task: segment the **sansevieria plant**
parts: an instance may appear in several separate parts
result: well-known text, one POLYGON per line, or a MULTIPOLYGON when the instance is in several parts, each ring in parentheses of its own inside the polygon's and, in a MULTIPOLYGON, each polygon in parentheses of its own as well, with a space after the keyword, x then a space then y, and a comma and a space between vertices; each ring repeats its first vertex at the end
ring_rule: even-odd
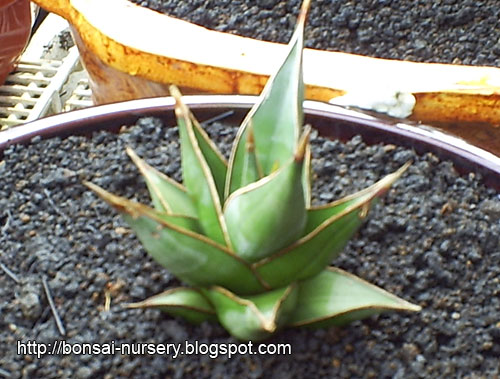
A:
POLYGON ((322 206, 311 206, 309 127, 302 128, 304 87, 302 77, 303 30, 309 4, 306 0, 300 11, 297 28, 289 45, 289 50, 281 67, 268 81, 259 99, 239 128, 228 163, 185 105, 177 88, 171 87, 171 93, 177 102, 175 108, 181 143, 183 185, 177 183, 159 172, 140 159, 131 149, 126 150, 143 175, 151 195, 153 208, 114 195, 91 183, 85 184, 119 211, 135 232, 150 255, 188 286, 170 289, 131 307, 157 307, 169 313, 197 323, 207 320, 217 320, 236 338, 244 340, 259 340, 269 336, 281 328, 291 326, 318 326, 339 325, 387 310, 416 311, 420 308, 337 268, 329 266, 363 222, 373 204, 406 169, 407 165, 364 190, 322 206))

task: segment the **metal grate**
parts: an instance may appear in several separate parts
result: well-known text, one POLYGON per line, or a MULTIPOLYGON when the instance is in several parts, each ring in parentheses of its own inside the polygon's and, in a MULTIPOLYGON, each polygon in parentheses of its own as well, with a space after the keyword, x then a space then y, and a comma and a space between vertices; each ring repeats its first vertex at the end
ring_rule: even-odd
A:
POLYGON ((61 65, 57 62, 21 62, 16 71, 8 77, 5 84, 0 87, 0 124, 2 130, 37 118, 35 112, 43 116, 44 110, 36 112, 37 105, 40 104, 40 99, 49 85, 51 80, 57 73, 57 68, 61 65))
POLYGON ((64 111, 68 111, 85 108, 93 105, 91 98, 91 90, 89 86, 89 82, 87 78, 81 78, 77 83, 75 88, 72 92, 71 96, 65 101, 64 111))
POLYGON ((60 94, 63 86, 79 61, 79 55, 77 50, 74 46, 62 61, 58 60, 21 61, 15 72, 9 75, 4 85, 0 86, 0 131, 26 122, 34 120, 49 114, 63 111, 60 94))

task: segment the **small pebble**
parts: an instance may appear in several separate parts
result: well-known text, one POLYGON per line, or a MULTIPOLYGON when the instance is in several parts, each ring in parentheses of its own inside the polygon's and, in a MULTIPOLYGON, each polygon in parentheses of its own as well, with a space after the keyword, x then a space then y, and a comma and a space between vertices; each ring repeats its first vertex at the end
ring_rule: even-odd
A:
POLYGON ((39 295, 35 293, 30 292, 20 296, 19 300, 22 312, 25 317, 32 320, 37 318, 40 316, 42 309, 40 300, 39 295))

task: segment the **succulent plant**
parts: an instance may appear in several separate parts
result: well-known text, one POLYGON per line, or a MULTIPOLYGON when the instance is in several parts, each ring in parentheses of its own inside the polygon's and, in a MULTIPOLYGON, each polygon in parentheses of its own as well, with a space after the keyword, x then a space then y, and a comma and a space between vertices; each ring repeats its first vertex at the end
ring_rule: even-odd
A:
POLYGON ((372 206, 402 174, 408 165, 389 175, 364 190, 322 206, 311 206, 309 127, 302 127, 304 86, 302 78, 303 32, 309 1, 305 1, 299 14, 297 27, 282 66, 268 81, 259 99, 238 130, 228 163, 181 99, 179 89, 170 87, 176 102, 175 111, 178 123, 181 145, 183 185, 177 183, 150 166, 129 149, 128 153, 143 175, 149 190, 154 208, 116 196, 91 183, 85 184, 120 212, 153 258, 189 286, 171 289, 130 307, 156 307, 195 323, 217 319, 233 336, 243 340, 260 340, 287 326, 318 326, 339 325, 387 310, 416 311, 420 308, 337 268, 329 266, 363 222, 372 206))

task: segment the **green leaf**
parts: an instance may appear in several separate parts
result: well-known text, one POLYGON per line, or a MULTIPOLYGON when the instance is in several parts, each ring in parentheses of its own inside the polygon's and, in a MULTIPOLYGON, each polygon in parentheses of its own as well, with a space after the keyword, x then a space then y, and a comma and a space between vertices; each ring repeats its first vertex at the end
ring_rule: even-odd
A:
POLYGON ((231 183, 232 188, 230 192, 234 192, 236 190, 254 182, 262 178, 262 172, 259 167, 255 153, 255 144, 252 125, 250 124, 241 138, 245 141, 245 147, 238 150, 238 154, 242 155, 237 159, 241 164, 239 171, 233 171, 233 177, 231 183))
POLYGON ((325 205, 310 208, 308 215, 308 221, 305 229, 305 233, 311 232, 328 219, 342 212, 347 208, 357 204, 365 203, 369 199, 376 199, 382 197, 390 188, 395 181, 398 180, 411 164, 411 162, 408 162, 396 171, 386 176, 371 186, 338 200, 325 205))
POLYGON ((159 263, 165 267, 174 275, 188 284, 196 286, 203 286, 220 285, 242 294, 252 294, 261 292, 269 288, 249 265, 225 246, 219 244, 204 236, 179 226, 179 220, 184 221, 185 217, 173 216, 162 214, 144 205, 114 195, 87 181, 86 185, 121 213, 125 220, 133 229, 147 252, 159 263))
POLYGON ((273 255, 255 264, 256 270, 266 281, 272 288, 280 287, 298 279, 304 279, 316 274, 326 267, 343 249, 362 223, 362 219, 360 216, 361 211, 360 207, 355 207, 339 217, 332 219, 330 223, 320 230, 315 233, 309 234, 292 245, 273 255))
POLYGON ((169 215, 171 214, 156 212, 156 216, 164 222, 165 222, 196 233, 201 235, 202 231, 201 227, 197 219, 188 216, 178 215, 169 215))
POLYGON ((308 143, 306 150, 304 158, 302 183, 306 208, 310 208, 311 204, 311 149, 308 143))
MULTIPOLYGON (((187 113, 191 122, 196 140, 201 151, 210 169, 219 195, 219 199, 221 203, 223 202, 224 188, 226 179, 227 167, 227 161, 207 134, 201 125, 191 112, 188 107, 183 108, 187 113)), ((177 88, 177 95, 180 98, 180 93, 177 88)), ((176 92, 176 89, 172 90, 176 92)))
POLYGON ((149 165, 136 154, 131 148, 127 148, 127 153, 141 172, 145 180, 152 199, 153 205, 156 210, 170 214, 180 215, 184 215, 196 218, 197 214, 195 207, 185 188, 181 185, 155 169, 149 165))
POLYGON ((262 178, 262 173, 259 167, 255 153, 255 144, 253 130, 250 126, 246 135, 246 142, 245 149, 246 153, 243 164, 240 183, 239 188, 243 187, 256 181, 262 178))
POLYGON ((383 312, 396 310, 405 311, 420 311, 421 307, 410 303, 388 292, 346 272, 337 268, 330 267, 316 276, 299 283, 299 291, 297 304, 288 324, 294 326, 326 327, 332 325, 340 326, 353 321, 383 312))
POLYGON ((224 288, 218 287, 214 287, 209 290, 202 290, 205 295, 210 299, 215 309, 220 322, 231 335, 241 340, 251 340, 255 341, 263 339, 271 335, 284 325, 288 320, 295 307, 297 299, 297 288, 295 284, 287 287, 271 291, 262 294, 244 298, 238 296, 224 288))
POLYGON ((281 167, 289 161, 296 151, 303 119, 304 84, 302 74, 302 55, 304 26, 310 1, 306 0, 303 4, 299 15, 295 32, 288 46, 289 50, 280 68, 267 82, 257 102, 251 110, 241 125, 234 143, 229 164, 229 172, 226 184, 225 198, 239 188, 236 183, 241 175, 245 154, 241 153, 244 149, 246 129, 252 124, 254 132, 256 156, 264 176, 269 174, 277 167, 281 167))
POLYGON ((379 196, 383 195, 397 178, 401 176, 409 165, 405 165, 396 172, 389 175, 373 185, 359 192, 338 201, 319 207, 308 210, 306 229, 306 234, 292 245, 254 264, 254 266, 265 281, 273 288, 281 287, 295 280, 308 278, 317 274, 330 264, 343 249, 362 224, 370 208, 379 196))
POLYGON ((197 324, 206 321, 216 321, 217 319, 215 311, 209 301, 197 289, 182 287, 170 289, 140 302, 128 304, 127 308, 158 308, 172 316, 181 317, 192 323, 197 324))
POLYGON ((302 234, 306 221, 306 213, 302 182, 303 162, 308 135, 307 131, 298 150, 296 158, 274 173, 233 193, 227 200, 224 210, 224 216, 226 220, 229 236, 237 254, 247 261, 252 262, 259 260, 296 240, 302 234))
POLYGON ((183 180, 189 195, 193 201, 196 207, 199 221, 206 235, 215 241, 230 247, 230 241, 228 236, 224 219, 222 213, 220 199, 216 184, 210 168, 204 156, 197 138, 189 115, 189 111, 181 99, 179 91, 172 85, 170 90, 176 101, 175 111, 178 123, 181 143, 181 154, 182 160, 183 180))

